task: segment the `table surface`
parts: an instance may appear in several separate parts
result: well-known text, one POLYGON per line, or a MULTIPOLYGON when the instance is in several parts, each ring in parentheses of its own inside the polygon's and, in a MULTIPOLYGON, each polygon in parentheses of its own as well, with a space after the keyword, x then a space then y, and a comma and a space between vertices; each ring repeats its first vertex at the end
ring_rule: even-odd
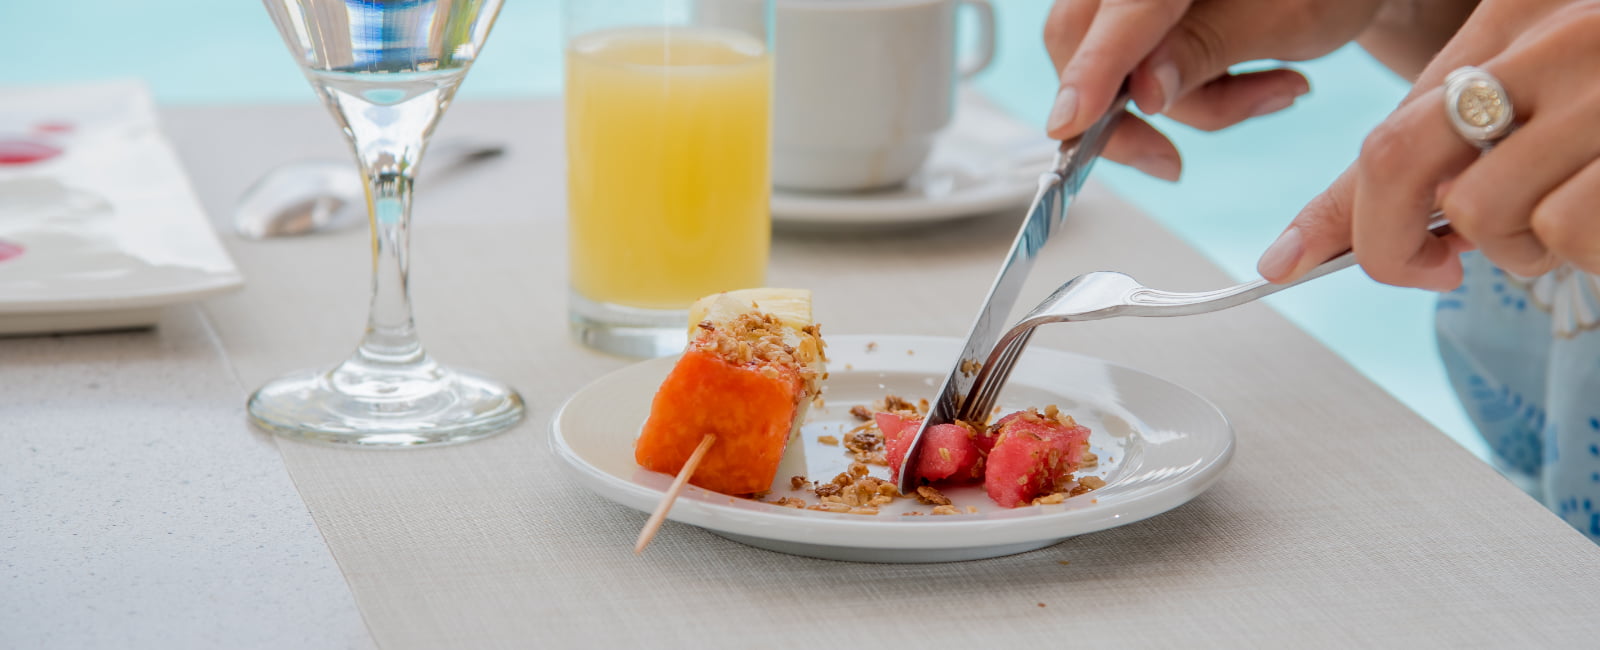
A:
MULTIPOLYGON (((283 372, 332 362, 350 352, 364 322, 370 261, 364 232, 344 232, 288 241, 248 242, 223 234, 249 285, 238 294, 171 310, 152 332, 0 339, 0 615, 0 647, 459 647, 596 646, 797 647, 1054 643, 1144 645, 1584 645, 1600 632, 1600 550, 1264 304, 1181 320, 1107 321, 1044 329, 1033 344, 1088 353, 1164 376, 1215 401, 1238 430, 1237 458, 1212 490, 1168 514, 1029 553, 994 560, 934 565, 866 565, 790 557, 744 546, 671 522, 641 558, 630 547, 645 515, 603 501, 571 483, 547 447, 547 422, 567 394, 628 362, 580 348, 565 335, 564 208, 558 104, 547 100, 457 104, 439 134, 511 135, 510 154, 470 175, 420 185, 416 208, 412 285, 422 337, 439 359, 508 380, 528 398, 528 418, 506 434, 459 447, 389 453, 328 448, 267 437, 246 425, 242 402, 250 389, 283 372)), ((994 215, 933 227, 872 234, 780 234, 774 242, 770 284, 813 288, 826 333, 962 335, 1013 233, 1017 215, 994 215)), ((315 106, 169 109, 164 120, 208 211, 220 222, 239 193, 268 166, 310 154, 345 157, 329 117, 315 106)), ((1222 271, 1121 200, 1092 184, 1037 267, 1021 302, 1029 304, 1072 274, 1111 267, 1173 290, 1213 288, 1228 282, 1222 271)))

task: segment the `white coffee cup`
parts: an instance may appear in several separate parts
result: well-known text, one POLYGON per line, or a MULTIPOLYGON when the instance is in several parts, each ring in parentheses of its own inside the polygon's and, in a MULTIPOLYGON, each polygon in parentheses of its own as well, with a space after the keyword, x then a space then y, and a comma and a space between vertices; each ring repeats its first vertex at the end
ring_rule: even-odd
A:
POLYGON ((988 0, 776 0, 776 58, 772 174, 776 187, 808 191, 857 191, 898 185, 913 175, 924 163, 938 133, 952 120, 956 83, 980 72, 992 61, 995 49, 994 9, 988 0), (956 68, 956 14, 961 5, 978 11, 978 52, 956 68))

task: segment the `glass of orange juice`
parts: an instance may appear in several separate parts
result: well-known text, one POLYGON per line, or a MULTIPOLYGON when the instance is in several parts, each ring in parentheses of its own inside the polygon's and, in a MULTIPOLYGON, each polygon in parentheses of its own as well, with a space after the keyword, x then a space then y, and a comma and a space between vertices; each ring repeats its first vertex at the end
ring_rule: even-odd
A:
POLYGON ((565 107, 567 156, 570 319, 574 336, 591 347, 621 355, 643 357, 679 353, 685 344, 687 307, 695 300, 711 293, 764 285, 770 241, 770 130, 772 107, 771 0, 568 0, 564 13, 566 32, 565 107))

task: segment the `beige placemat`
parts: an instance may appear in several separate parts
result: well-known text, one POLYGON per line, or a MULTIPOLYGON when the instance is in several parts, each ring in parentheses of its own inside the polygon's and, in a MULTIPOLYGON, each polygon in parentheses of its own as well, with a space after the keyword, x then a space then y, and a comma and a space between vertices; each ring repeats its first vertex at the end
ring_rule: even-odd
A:
MULTIPOLYGON (((413 286, 422 337, 440 359, 512 381, 530 401, 529 418, 507 434, 470 445, 418 452, 376 453, 279 443, 288 465, 382 647, 859 647, 1131 644, 1135 646, 1576 645, 1593 642, 1600 603, 1600 550, 1263 304, 1184 320, 1106 321, 1047 329, 1036 343, 1127 363, 1191 387, 1218 404, 1238 429, 1238 456, 1215 488, 1184 507, 1153 519, 1003 560, 924 566, 863 565, 798 558, 745 547, 690 527, 669 523, 644 558, 629 552, 644 515, 605 502, 569 482, 546 446, 547 421, 567 394, 626 362, 578 348, 565 335, 564 240, 553 102, 458 105, 443 130, 514 134, 513 156, 460 186, 426 188, 417 208, 413 286)), ((785 236, 775 243, 770 283, 814 288, 824 332, 962 335, 1013 233, 1014 216, 873 236, 785 236)), ((364 234, 346 233, 291 242, 228 243, 250 280, 249 289, 206 308, 243 382, 252 385, 294 368, 331 362, 350 351, 364 319, 368 263, 364 234)), ((1112 267, 1172 289, 1214 288, 1228 281, 1216 268, 1126 204, 1092 189, 1046 252, 1023 301, 1029 303, 1075 273, 1112 267)), ((205 143, 228 130, 226 113, 191 110, 172 126, 192 168, 210 164, 204 199, 215 211, 255 173, 246 165, 227 166, 205 143)), ((315 110, 264 109, 252 115, 264 125, 244 142, 272 156, 323 146, 315 110)))

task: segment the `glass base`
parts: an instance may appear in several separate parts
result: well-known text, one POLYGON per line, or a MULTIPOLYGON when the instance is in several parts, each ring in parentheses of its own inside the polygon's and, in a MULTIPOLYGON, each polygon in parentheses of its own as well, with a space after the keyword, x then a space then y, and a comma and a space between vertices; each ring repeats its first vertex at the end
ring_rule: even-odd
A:
POLYGON ((680 354, 687 343, 687 310, 664 310, 644 309, 591 301, 572 291, 569 300, 569 324, 573 337, 586 346, 606 353, 635 358, 651 358, 680 354))
POLYGON ((429 361, 400 369, 373 367, 354 359, 328 371, 302 371, 269 382, 254 393, 247 404, 252 422, 278 435, 322 443, 377 448, 397 448, 453 444, 471 441, 501 432, 519 421, 525 409, 521 396, 505 384, 469 373, 447 369, 429 361))

